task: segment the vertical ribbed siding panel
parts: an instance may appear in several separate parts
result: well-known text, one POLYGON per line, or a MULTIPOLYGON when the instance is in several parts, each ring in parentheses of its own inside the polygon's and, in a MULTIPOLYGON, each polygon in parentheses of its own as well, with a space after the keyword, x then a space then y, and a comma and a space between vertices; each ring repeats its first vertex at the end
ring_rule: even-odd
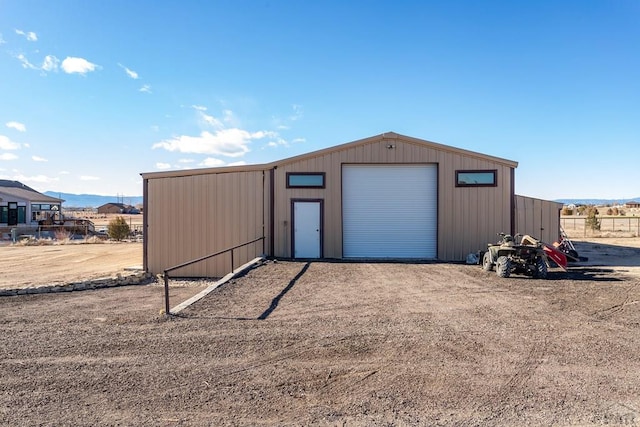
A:
MULTIPOLYGON (((149 271, 159 273, 165 269, 262 236, 263 208, 262 171, 243 172, 151 179, 148 180, 148 232, 149 271)), ((198 277, 220 277, 230 271, 230 258, 228 254, 175 271, 173 276, 198 277)), ((236 253, 236 267, 262 252, 262 243, 257 243, 236 253)))
POLYGON ((530 235, 547 243, 552 243, 558 240, 559 236, 560 218, 560 209, 562 205, 555 202, 520 196, 516 196, 516 229, 518 233, 530 235))

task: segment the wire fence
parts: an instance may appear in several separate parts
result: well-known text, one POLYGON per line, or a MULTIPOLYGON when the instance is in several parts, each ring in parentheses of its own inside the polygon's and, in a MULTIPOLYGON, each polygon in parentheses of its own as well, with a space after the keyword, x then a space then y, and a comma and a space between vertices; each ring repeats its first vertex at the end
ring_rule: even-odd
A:
POLYGON ((593 230, 586 224, 587 216, 561 216, 560 223, 563 228, 568 235, 573 237, 601 235, 606 233, 610 234, 619 235, 626 237, 636 237, 640 236, 640 217, 632 216, 627 217, 623 216, 597 216, 600 223, 600 230, 593 230))

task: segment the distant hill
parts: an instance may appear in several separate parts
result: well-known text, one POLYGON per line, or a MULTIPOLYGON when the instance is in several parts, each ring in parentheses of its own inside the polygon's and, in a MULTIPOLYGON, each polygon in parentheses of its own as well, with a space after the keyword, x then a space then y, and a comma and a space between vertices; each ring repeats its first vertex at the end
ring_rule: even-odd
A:
POLYGON ((143 203, 143 196, 104 196, 88 194, 79 194, 63 193, 51 191, 46 191, 43 194, 53 197, 64 199, 63 207, 70 208, 96 208, 107 203, 122 203, 135 206, 143 203))
POLYGON ((567 205, 571 204, 578 205, 613 205, 624 204, 628 202, 633 201, 640 202, 640 196, 635 198, 627 199, 559 199, 554 201, 567 205))

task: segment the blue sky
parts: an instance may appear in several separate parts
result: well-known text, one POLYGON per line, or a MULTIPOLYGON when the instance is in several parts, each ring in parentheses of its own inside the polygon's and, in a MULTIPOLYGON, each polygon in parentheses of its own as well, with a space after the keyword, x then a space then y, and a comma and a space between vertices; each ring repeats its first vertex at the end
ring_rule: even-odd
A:
POLYGON ((142 194, 141 172, 267 162, 391 131, 516 161, 516 193, 539 198, 632 198, 640 195, 640 0, 514 1, 262 1, 0 0, 0 179, 16 179, 41 191, 133 196, 142 194))

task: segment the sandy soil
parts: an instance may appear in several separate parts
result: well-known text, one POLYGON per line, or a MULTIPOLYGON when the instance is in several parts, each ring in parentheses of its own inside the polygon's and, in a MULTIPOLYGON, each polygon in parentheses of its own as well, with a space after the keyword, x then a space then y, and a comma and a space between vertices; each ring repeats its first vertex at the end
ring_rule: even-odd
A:
POLYGON ((61 245, 39 246, 23 246, 6 244, 0 247, 0 288, 9 288, 32 287, 43 285, 68 283, 104 277, 112 277, 119 273, 126 273, 125 269, 132 267, 142 267, 142 243, 114 243, 87 244, 75 243, 61 245))
MULTIPOLYGON (((220 425, 422 426, 427 425, 640 425, 640 279, 626 272, 627 266, 608 266, 595 259, 566 273, 554 270, 547 281, 516 276, 503 280, 477 266, 450 264, 323 263, 270 262, 221 287, 176 317, 168 320, 158 314, 162 307, 162 287, 156 284, 71 293, 0 298, 0 323, 3 327, 0 356, 0 425, 142 425, 165 426, 220 425)), ((172 296, 177 302, 185 288, 174 287, 172 296)), ((584 246, 602 258, 603 248, 584 246)), ((616 244, 603 247, 619 255, 616 244)))

